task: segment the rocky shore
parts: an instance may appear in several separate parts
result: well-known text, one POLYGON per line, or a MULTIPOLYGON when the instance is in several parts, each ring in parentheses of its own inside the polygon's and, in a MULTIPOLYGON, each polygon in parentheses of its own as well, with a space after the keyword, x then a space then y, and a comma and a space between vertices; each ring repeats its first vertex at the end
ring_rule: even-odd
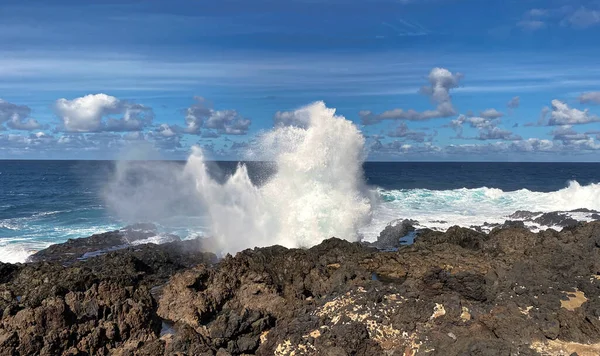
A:
POLYGON ((419 231, 413 244, 400 246, 393 234, 414 232, 409 220, 383 231, 378 244, 351 243, 333 238, 309 249, 288 249, 278 246, 247 250, 219 260, 211 251, 209 240, 180 241, 176 236, 168 243, 160 245, 142 243, 151 235, 143 232, 150 226, 139 226, 66 242, 35 254, 27 264, 0 264, 0 355, 423 355, 600 355, 600 222, 570 223, 560 232, 550 230, 534 233, 515 223, 497 227, 488 234, 455 226, 445 233, 428 230, 419 231))

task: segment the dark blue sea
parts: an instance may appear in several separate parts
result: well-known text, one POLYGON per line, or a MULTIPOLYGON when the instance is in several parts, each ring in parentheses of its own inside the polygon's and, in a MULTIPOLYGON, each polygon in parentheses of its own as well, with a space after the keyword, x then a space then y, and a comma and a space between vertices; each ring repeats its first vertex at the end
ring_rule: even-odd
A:
MULTIPOLYGON (((54 243, 120 228, 125 225, 143 220, 157 223, 163 231, 178 234, 183 237, 194 237, 209 233, 210 227, 200 204, 195 202, 193 195, 176 176, 120 169, 115 162, 103 161, 0 161, 0 261, 20 262, 33 252, 54 243), (131 195, 123 188, 147 186, 148 179, 154 181, 150 189, 131 195), (156 210, 167 199, 171 205, 156 210), (126 187, 114 186, 124 181, 128 182, 126 187)), ((441 229, 454 225, 470 226, 487 222, 503 222, 508 214, 518 210, 543 211, 564 211, 582 208, 600 210, 600 163, 383 163, 369 162, 364 164, 364 178, 368 189, 378 197, 379 203, 373 208, 372 221, 359 229, 365 239, 373 239, 386 224, 395 219, 408 218, 417 220, 424 226, 441 229)), ((257 186, 269 180, 276 170, 269 163, 249 162, 248 166, 249 176, 257 186)), ((211 174, 218 181, 223 181, 236 170, 237 162, 216 162, 209 165, 211 174)), ((183 169, 185 162, 168 162, 170 172, 183 169)), ((144 162, 151 167, 164 162, 144 162)))

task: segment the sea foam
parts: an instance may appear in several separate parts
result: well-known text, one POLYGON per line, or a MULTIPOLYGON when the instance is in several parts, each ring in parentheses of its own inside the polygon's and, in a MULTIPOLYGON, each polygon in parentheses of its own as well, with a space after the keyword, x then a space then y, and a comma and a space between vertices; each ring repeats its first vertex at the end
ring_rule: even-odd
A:
MULTIPOLYGON (((537 192, 524 189, 513 191, 504 191, 500 189, 486 187, 471 189, 438 190, 418 189, 392 190, 375 189, 383 202, 377 205, 373 213, 373 222, 359 230, 364 238, 370 241, 376 239, 379 233, 390 221, 400 218, 417 220, 421 226, 438 230, 445 230, 454 225, 468 227, 502 223, 506 220, 517 220, 508 216, 519 210, 534 212, 564 212, 577 220, 586 221, 592 220, 590 213, 570 212, 571 210, 580 209, 600 210, 600 184, 581 185, 575 181, 571 181, 565 188, 552 192, 537 192)), ((562 229, 552 226, 543 226, 530 222, 525 223, 534 231, 546 228, 553 228, 562 229)))
POLYGON ((324 239, 334 236, 351 241, 359 241, 358 229, 370 220, 371 202, 366 192, 362 171, 364 138, 354 124, 343 117, 335 115, 335 110, 326 107, 323 102, 317 102, 294 111, 295 116, 309 118, 307 127, 281 126, 261 136, 258 146, 263 153, 269 154, 276 165, 276 172, 264 185, 256 186, 250 180, 246 166, 240 163, 235 173, 220 184, 209 175, 203 152, 198 146, 194 148, 184 171, 194 179, 198 197, 206 208, 211 221, 210 232, 224 252, 233 252, 252 247, 278 244, 288 247, 308 247, 319 243, 324 239))

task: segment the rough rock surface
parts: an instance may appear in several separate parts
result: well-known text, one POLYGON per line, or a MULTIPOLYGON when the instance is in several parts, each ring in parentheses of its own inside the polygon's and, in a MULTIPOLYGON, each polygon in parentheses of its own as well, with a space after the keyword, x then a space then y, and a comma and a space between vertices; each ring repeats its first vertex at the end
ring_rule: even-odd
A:
POLYGON ((376 241, 368 245, 382 249, 394 249, 399 247, 405 244, 400 240, 416 230, 414 226, 419 224, 417 221, 408 219, 403 220, 399 219, 389 223, 379 235, 376 241))
MULTIPOLYGON (((85 258, 98 256, 109 252, 129 247, 135 245, 142 240, 158 235, 157 227, 153 224, 145 223, 141 223, 128 226, 119 230, 93 235, 87 238, 75 239, 69 239, 64 243, 52 245, 47 248, 36 253, 29 257, 28 262, 59 262, 65 264, 69 264, 85 258)), ((167 235, 165 241, 175 242, 181 240, 177 235, 167 235)))
MULTIPOLYGON (((529 222, 533 222, 543 226, 552 227, 567 227, 576 225, 578 221, 567 214, 563 212, 551 212, 547 213, 524 211, 518 211, 508 216, 512 219, 517 219, 529 222)), ((569 212, 591 213, 595 213, 595 211, 587 209, 576 209, 569 212)), ((589 217, 594 218, 593 214, 589 217)))
POLYGON ((444 233, 427 230, 421 232, 413 245, 401 247, 396 251, 383 251, 337 239, 330 239, 310 249, 288 249, 278 246, 243 251, 214 263, 214 256, 198 251, 178 260, 174 249, 166 253, 163 246, 145 245, 113 252, 64 267, 58 262, 44 262, 21 265, 0 264, 0 355, 405 355, 600 355, 600 222, 572 225, 560 232, 548 230, 535 234, 521 227, 496 228, 489 235, 456 226, 444 233))
POLYGON ((216 261, 216 255, 201 252, 187 241, 162 245, 144 245, 127 248, 83 261, 74 262, 65 268, 60 262, 43 262, 20 265, 0 264, 0 355, 98 355, 139 353, 140 346, 157 339, 161 329, 161 320, 156 313, 157 302, 153 294, 176 272, 200 263, 210 264, 216 261))

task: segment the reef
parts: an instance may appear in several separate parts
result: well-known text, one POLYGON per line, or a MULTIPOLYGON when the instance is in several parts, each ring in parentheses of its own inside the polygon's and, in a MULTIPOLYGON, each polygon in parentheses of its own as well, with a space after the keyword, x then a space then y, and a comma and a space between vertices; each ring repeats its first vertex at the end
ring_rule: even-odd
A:
POLYGON ((398 235, 414 231, 410 221, 400 221, 380 234, 381 245, 352 243, 333 237, 309 249, 289 249, 279 246, 250 249, 218 259, 205 240, 176 240, 165 244, 139 243, 150 236, 142 232, 152 227, 120 230, 56 245, 33 256, 27 264, 0 264, 0 355, 518 355, 600 355, 600 222, 578 223, 566 222, 563 231, 547 230, 535 234, 517 224, 496 227, 489 233, 454 226, 446 232, 419 230, 413 244, 396 244, 398 235))

